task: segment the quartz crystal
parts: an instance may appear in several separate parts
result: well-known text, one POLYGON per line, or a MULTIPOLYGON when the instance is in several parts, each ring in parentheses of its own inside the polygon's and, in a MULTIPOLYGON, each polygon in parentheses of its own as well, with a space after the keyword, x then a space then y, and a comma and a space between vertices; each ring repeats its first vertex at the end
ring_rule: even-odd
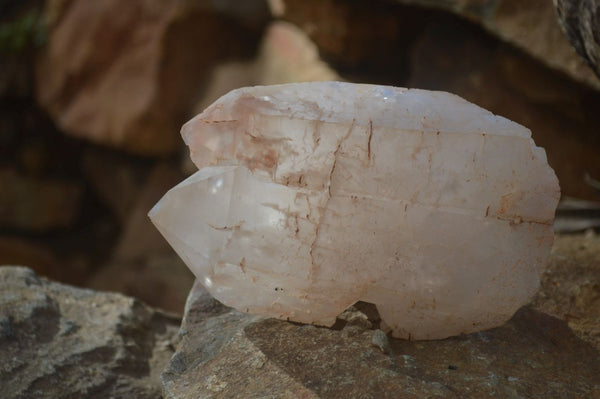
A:
POLYGON ((321 82, 244 88, 231 91, 183 126, 182 134, 199 171, 169 191, 149 213, 152 221, 206 288, 218 300, 239 310, 305 323, 330 326, 344 309, 360 300, 375 304, 385 327, 397 338, 434 339, 500 326, 534 295, 553 241, 552 224, 559 195, 559 184, 542 148, 536 147, 528 129, 449 93, 339 82, 321 82))

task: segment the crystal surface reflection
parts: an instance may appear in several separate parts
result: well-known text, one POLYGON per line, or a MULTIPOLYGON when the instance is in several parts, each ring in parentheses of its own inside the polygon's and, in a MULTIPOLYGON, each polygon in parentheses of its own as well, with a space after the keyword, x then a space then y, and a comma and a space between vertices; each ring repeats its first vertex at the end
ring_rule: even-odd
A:
POLYGON ((434 339, 491 328, 503 323, 534 295, 553 241, 552 222, 559 195, 558 182, 541 148, 535 146, 528 129, 448 93, 336 82, 321 82, 237 89, 224 96, 184 126, 181 132, 199 171, 169 191, 149 214, 153 222, 203 284, 218 300, 239 310, 307 323, 332 326, 338 314, 358 300, 375 303, 385 325, 397 338, 434 339))

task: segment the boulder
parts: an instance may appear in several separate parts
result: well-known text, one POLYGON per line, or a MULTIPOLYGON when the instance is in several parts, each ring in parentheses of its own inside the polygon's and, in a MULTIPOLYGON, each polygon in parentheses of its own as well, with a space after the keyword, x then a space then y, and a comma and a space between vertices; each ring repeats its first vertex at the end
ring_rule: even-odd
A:
POLYGON ((214 68, 202 98, 195 108, 197 113, 201 112, 221 96, 234 89, 245 86, 264 85, 314 81, 341 80, 340 76, 324 62, 320 58, 317 47, 303 30, 290 23, 282 21, 275 21, 268 26, 261 42, 257 56, 252 61, 242 62, 228 62, 221 64, 214 68))
POLYGON ((600 394, 600 353, 587 343, 576 337, 564 321, 529 307, 522 308, 506 325, 487 331, 435 341, 411 341, 388 338, 378 327, 377 316, 367 317, 369 307, 364 304, 344 313, 333 328, 321 328, 243 314, 225 307, 213 300, 197 281, 189 296, 186 311, 180 332, 182 340, 161 378, 166 399, 243 397, 320 398, 358 397, 362 398, 433 397, 459 398, 504 397, 562 397, 567 398, 594 397, 600 394))
MULTIPOLYGON (((577 54, 561 31, 552 0, 396 0, 392 2, 344 2, 313 0, 270 0, 272 13, 296 24, 307 32, 316 43, 325 57, 342 70, 351 64, 370 69, 376 68, 382 78, 382 71, 393 64, 396 68, 396 76, 403 74, 401 49, 409 46, 412 39, 418 35, 424 25, 439 15, 435 10, 452 13, 481 26, 494 36, 517 47, 541 62, 596 90, 600 90, 600 80, 577 54)), ((580 14, 576 29, 590 33, 593 29, 593 13, 580 14)), ((583 2, 564 1, 568 3, 592 3, 598 0, 587 0, 583 2)), ((588 48, 591 42, 587 40, 588 48)), ((572 5, 569 10, 576 8, 572 5)))
POLYGON ((349 81, 399 85, 397 82, 405 81, 408 75, 408 58, 410 45, 419 35, 424 25, 432 16, 429 11, 419 7, 407 7, 387 1, 348 1, 316 0, 279 0, 270 2, 272 12, 283 20, 293 23, 307 34, 309 39, 317 46, 320 56, 336 70, 344 79, 349 81))
POLYGON ((172 153, 180 142, 177 132, 188 115, 212 65, 230 57, 247 57, 254 52, 266 13, 264 2, 256 0, 244 2, 245 6, 237 7, 230 1, 197 1, 189 0, 166 2, 151 0, 135 0, 124 2, 116 0, 74 1, 48 0, 46 10, 49 28, 47 44, 40 53, 36 67, 38 100, 62 130, 71 135, 139 154, 152 155, 172 153))
POLYGON ((576 235, 562 235, 556 236, 553 249, 548 267, 542 279, 542 288, 532 303, 535 308, 566 321, 577 336, 593 345, 600 351, 600 236, 590 231, 584 234, 576 235))
POLYGON ((585 181, 586 174, 597 180, 600 175, 600 165, 597 161, 600 148, 599 128, 600 124, 600 81, 564 38, 550 0, 521 1, 455 0, 399 0, 395 2, 360 2, 274 0, 270 2, 273 12, 302 29, 319 49, 319 53, 344 79, 452 92, 497 114, 505 116, 531 129, 534 140, 547 150, 550 165, 556 170, 564 195, 595 201, 598 193, 585 181))
MULTIPOLYGON (((221 96, 234 89, 245 86, 264 85, 314 81, 343 80, 335 71, 320 58, 317 47, 303 30, 290 23, 282 21, 274 21, 267 28, 262 39, 257 56, 251 61, 239 62, 225 62, 216 66, 211 73, 209 82, 195 108, 195 113, 200 113, 221 96)), ((183 161, 184 169, 187 174, 193 174, 197 169, 186 152, 183 161)))
POLYGON ((3 397, 18 398, 60 398, 75 397, 98 398, 161 398, 158 374, 172 355, 179 319, 154 310, 135 299, 112 293, 104 293, 62 285, 36 276, 30 268, 3 266, 0 270, 0 359, 0 382, 3 397))
MULTIPOLYGON (((396 0, 397 2, 407 4, 416 4, 424 6, 445 9, 477 23, 499 38, 514 45, 545 64, 568 75, 575 80, 600 90, 600 81, 582 59, 578 57, 568 41, 563 35, 552 0, 396 0)), ((589 3, 583 8, 592 9, 590 5, 594 0, 584 1, 559 1, 559 12, 563 3, 566 16, 571 13, 577 13, 572 4, 578 4, 589 3), (570 8, 565 3, 571 3, 570 8)), ((586 14, 579 12, 580 19, 578 29, 587 24, 591 27, 592 17, 584 21, 586 14)), ((591 28, 583 28, 590 32, 591 28)))
POLYGON ((554 0, 556 7, 560 23, 568 38, 571 43, 577 51, 590 65, 595 71, 600 78, 600 0, 554 0))

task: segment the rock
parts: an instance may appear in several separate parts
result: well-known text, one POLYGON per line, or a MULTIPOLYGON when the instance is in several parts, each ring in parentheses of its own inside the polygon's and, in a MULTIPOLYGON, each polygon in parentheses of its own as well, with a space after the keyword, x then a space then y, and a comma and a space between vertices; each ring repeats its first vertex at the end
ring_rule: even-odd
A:
POLYGON ((426 6, 431 6, 449 10, 478 23, 493 34, 506 41, 518 47, 547 65, 568 75, 572 78, 596 89, 600 89, 600 81, 578 56, 563 35, 551 0, 443 0, 395 0, 401 3, 420 4, 426 6))
POLYGON ((208 87, 204 92, 203 99, 195 106, 198 114, 221 96, 234 89, 245 86, 278 84, 298 82, 340 80, 339 75, 324 62, 320 59, 317 47, 308 37, 306 33, 290 23, 280 21, 276 21, 269 26, 264 35, 257 57, 252 62, 244 62, 224 63, 214 68, 208 87))
POLYGON ((345 325, 350 326, 358 326, 364 328, 371 328, 373 325, 366 313, 362 311, 357 307, 351 306, 345 310, 337 316, 336 322, 342 321, 345 325))
POLYGON ((294 25, 286 22, 278 21, 270 25, 261 44, 259 55, 256 61, 256 69, 259 73, 258 80, 260 84, 265 85, 300 82, 319 81, 340 80, 339 75, 324 62, 320 58, 317 47, 310 39, 306 33, 294 25))
POLYGON ((149 0, 135 0, 124 2, 116 0, 102 0, 91 2, 84 0, 48 0, 45 14, 50 21, 48 43, 41 53, 37 65, 37 99, 49 113, 61 129, 71 135, 145 155, 166 154, 172 152, 180 142, 176 131, 188 114, 212 66, 218 62, 233 57, 248 57, 254 52, 266 13, 264 3, 258 0, 246 1, 244 7, 235 7, 231 1, 188 0, 169 2, 149 0), (244 10, 252 13, 243 15, 244 10))
POLYGON ((562 33, 551 0, 396 0, 392 2, 379 2, 355 1, 351 2, 312 0, 278 0, 270 2, 272 12, 297 25, 308 33, 318 46, 323 57, 344 74, 352 66, 359 65, 375 79, 387 76, 386 80, 373 80, 373 82, 400 84, 394 78, 402 77, 406 71, 402 54, 407 54, 412 42, 427 24, 436 20, 440 13, 434 10, 442 10, 456 14, 483 27, 493 35, 519 48, 548 66, 569 75, 573 79, 600 91, 600 81, 586 64, 576 53, 562 33), (395 66, 395 74, 388 67, 395 66))
POLYGON ((411 44, 415 40, 430 17, 429 12, 420 8, 401 6, 388 1, 344 1, 322 0, 280 0, 270 2, 273 12, 281 18, 301 28, 318 47, 320 56, 338 72, 345 80, 398 85, 408 77, 408 55, 411 44))
POLYGON ((70 397, 109 398, 159 398, 158 373, 172 354, 178 319, 153 310, 134 299, 117 294, 103 293, 66 286, 37 277, 29 268, 0 266, 0 356, 3 360, 0 369, 0 383, 3 397, 18 398, 63 398, 70 397))
POLYGON ((563 397, 567 398, 594 397, 600 394, 600 353, 575 337, 564 322, 530 308, 523 308, 504 326, 483 332, 437 341, 419 342, 391 339, 386 354, 379 347, 386 334, 354 325, 336 330, 261 318, 226 309, 209 297, 198 282, 189 296, 181 331, 182 340, 161 378, 166 399, 247 397, 310 398, 350 398, 445 397, 449 398, 514 397, 563 397))
POLYGON ((49 230, 68 227, 73 223, 78 214, 82 193, 82 189, 78 184, 68 181, 56 179, 41 179, 22 175, 12 168, 0 168, 0 186, 2 190, 0 197, 0 227, 32 232, 44 232, 49 230))
MULTIPOLYGON (((314 81, 339 81, 343 79, 320 58, 317 48, 304 31, 289 23, 275 20, 267 29, 261 43, 259 53, 254 60, 247 62, 227 62, 214 67, 207 88, 203 91, 203 95, 195 107, 196 113, 200 113, 207 107, 220 97, 230 91, 240 87, 314 81)), ((193 174, 197 169, 185 153, 183 164, 183 168, 187 174, 193 174)))
POLYGON ((600 236, 591 232, 586 234, 572 235, 557 235, 555 241, 548 268, 542 279, 542 286, 533 302, 535 308, 559 318, 565 320, 578 337, 594 345, 600 352, 600 236))
POLYGON ((590 65, 595 71, 599 78, 600 76, 600 0, 554 0, 558 14, 560 23, 568 38, 577 51, 590 65))
POLYGON ((380 349, 382 353, 386 354, 391 352, 391 346, 388 338, 386 334, 382 330, 378 329, 373 332, 373 334, 371 342, 372 345, 380 349))

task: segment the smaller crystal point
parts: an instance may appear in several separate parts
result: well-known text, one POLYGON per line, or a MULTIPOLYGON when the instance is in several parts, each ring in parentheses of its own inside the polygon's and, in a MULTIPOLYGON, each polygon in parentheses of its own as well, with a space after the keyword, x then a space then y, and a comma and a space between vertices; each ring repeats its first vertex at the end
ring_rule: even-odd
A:
POLYGON ((559 196, 558 180, 547 163, 544 150, 534 145, 529 130, 448 93, 336 82, 321 82, 244 88, 228 93, 185 125, 181 131, 199 171, 169 191, 149 213, 152 221, 212 295, 223 303, 244 311, 307 323, 331 326, 340 312, 359 300, 375 304, 384 323, 397 338, 434 339, 500 326, 534 295, 553 240, 552 223, 559 196))

